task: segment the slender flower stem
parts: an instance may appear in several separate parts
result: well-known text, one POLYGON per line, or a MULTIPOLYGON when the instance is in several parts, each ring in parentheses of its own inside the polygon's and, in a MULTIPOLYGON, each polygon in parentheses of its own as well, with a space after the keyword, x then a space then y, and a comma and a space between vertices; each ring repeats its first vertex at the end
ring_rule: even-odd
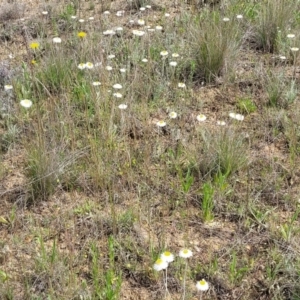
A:
POLYGON ((185 299, 186 287, 186 280, 187 266, 187 261, 185 261, 185 269, 184 273, 183 286, 183 295, 182 299, 184 300, 185 299))

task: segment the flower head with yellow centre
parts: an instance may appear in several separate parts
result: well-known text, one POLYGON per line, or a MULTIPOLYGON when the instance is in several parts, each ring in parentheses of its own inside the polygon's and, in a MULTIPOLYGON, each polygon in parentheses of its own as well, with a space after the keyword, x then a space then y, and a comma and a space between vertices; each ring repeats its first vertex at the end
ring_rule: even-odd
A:
POLYGON ((162 57, 166 57, 168 55, 168 51, 164 50, 160 52, 160 54, 162 57))
POLYGON ((177 113, 173 111, 169 113, 169 117, 172 119, 176 119, 177 117, 177 113))
POLYGON ((20 105, 24 107, 25 108, 30 108, 32 105, 33 104, 31 100, 25 99, 24 99, 20 101, 20 105))
POLYGON ((192 251, 186 248, 185 248, 181 250, 180 249, 179 256, 183 258, 188 258, 192 256, 193 255, 192 251))
POLYGON ((209 285, 207 281, 204 279, 201 280, 196 283, 196 288, 200 291, 207 291, 209 289, 209 285))
POLYGON ((155 124, 159 127, 165 127, 166 126, 166 122, 162 120, 159 121, 155 124))
POLYGON ((154 270, 159 271, 166 269, 168 266, 168 262, 164 261, 163 259, 159 258, 159 260, 158 258, 153 266, 154 270))
POLYGON ((162 253, 160 257, 161 259, 169 263, 173 261, 174 261, 174 256, 171 252, 167 251, 166 251, 162 253))
POLYGON ((197 115, 196 119, 200 122, 204 122, 207 118, 204 114, 200 114, 198 115, 197 115))

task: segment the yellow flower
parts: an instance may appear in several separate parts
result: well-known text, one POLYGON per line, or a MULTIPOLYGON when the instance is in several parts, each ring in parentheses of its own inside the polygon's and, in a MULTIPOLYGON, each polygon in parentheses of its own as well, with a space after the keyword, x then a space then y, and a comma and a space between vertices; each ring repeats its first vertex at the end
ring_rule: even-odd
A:
POLYGON ((29 46, 30 48, 34 50, 39 48, 40 44, 37 42, 31 42, 29 46))
POLYGON ((79 38, 83 38, 86 37, 86 32, 81 31, 80 32, 79 31, 77 35, 79 38))
POLYGON ((31 60, 31 64, 36 65, 37 64, 36 60, 32 59, 34 60, 31 60))

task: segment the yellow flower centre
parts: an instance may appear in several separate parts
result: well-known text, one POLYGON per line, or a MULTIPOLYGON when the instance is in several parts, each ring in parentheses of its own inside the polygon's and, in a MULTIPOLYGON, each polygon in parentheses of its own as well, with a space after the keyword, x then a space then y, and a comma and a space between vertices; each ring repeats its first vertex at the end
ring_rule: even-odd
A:
POLYGON ((164 253, 165 256, 170 256, 172 254, 168 251, 167 251, 165 252, 164 253))
POLYGON ((199 284, 203 286, 206 285, 206 282, 203 278, 200 282, 199 280, 199 284))
POLYGON ((163 260, 161 259, 157 259, 156 264, 159 265, 163 263, 163 260))

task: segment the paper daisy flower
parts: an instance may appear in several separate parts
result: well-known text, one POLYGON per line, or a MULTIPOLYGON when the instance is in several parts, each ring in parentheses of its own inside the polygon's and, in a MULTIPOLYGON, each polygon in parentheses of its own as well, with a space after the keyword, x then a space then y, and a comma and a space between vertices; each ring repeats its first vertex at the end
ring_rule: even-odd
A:
POLYGON ((120 104, 118 107, 119 109, 124 110, 128 107, 127 106, 126 104, 120 104))
POLYGON ((151 9, 151 5, 146 5, 147 10, 148 9, 151 9))
POLYGON ((163 259, 159 258, 159 260, 158 258, 153 266, 154 270, 159 271, 160 271, 167 268, 168 266, 168 262, 164 261, 163 259))
POLYGON ((4 90, 6 91, 14 89, 13 88, 13 86, 11 85, 4 85, 4 90))
POLYGON ((169 13, 165 13, 165 17, 170 17, 170 14, 169 13))
POLYGON ((169 263, 173 261, 174 261, 174 256, 171 252, 167 251, 166 251, 162 253, 160 257, 161 259, 169 263))
POLYGON ((177 113, 173 111, 169 113, 169 117, 172 119, 176 119, 177 117, 177 113))
POLYGON ((83 23, 86 21, 83 19, 79 19, 78 22, 83 23))
POLYGON ((88 62, 85 64, 87 69, 93 69, 94 68, 94 64, 90 62, 88 62))
POLYGON ((159 25, 158 25, 154 28, 158 31, 162 31, 163 29, 163 27, 159 25))
POLYGON ((179 56, 179 54, 177 53, 173 53, 172 56, 174 58, 178 58, 179 56))
POLYGON ((116 34, 117 33, 113 30, 107 30, 102 33, 105 35, 111 35, 111 36, 116 34))
POLYGON ((163 58, 164 57, 168 55, 168 51, 164 50, 165 51, 161 51, 160 54, 163 58))
POLYGON ((24 99, 20 101, 20 105, 24 107, 25 108, 30 108, 32 105, 33 104, 31 100, 25 99, 24 99))
POLYGON ((200 122, 204 122, 207 118, 205 115, 201 114, 197 115, 196 119, 200 122))
POLYGON ((231 20, 227 17, 224 17, 223 20, 225 22, 227 22, 231 20))
POLYGON ((97 81, 91 83, 93 84, 91 85, 96 86, 100 86, 101 84, 101 82, 97 81))
POLYGON ((117 11, 116 16, 120 17, 124 15, 125 11, 123 10, 121 11, 117 11))
POLYGON ((244 120, 244 116, 240 114, 233 113, 229 113, 229 117, 230 117, 239 121, 243 121, 244 120))
POLYGON ((121 93, 113 93, 113 96, 117 98, 122 98, 123 97, 121 93))
POLYGON ((221 126, 225 126, 226 124, 226 122, 224 121, 217 121, 217 125, 221 126))
POLYGON ((295 34, 287 34, 287 38, 291 38, 289 39, 295 38, 295 34))
POLYGON ((77 66, 78 68, 78 69, 82 70, 86 68, 86 64, 85 63, 81 63, 77 66))
POLYGON ((83 38, 86 37, 87 34, 85 33, 87 32, 81 31, 77 33, 77 35, 79 38, 83 38))
POLYGON ((145 11, 147 9, 144 7, 140 7, 140 11, 145 11))
POLYGON ((107 55, 109 56, 106 58, 111 59, 115 58, 115 55, 113 54, 109 54, 111 55, 107 55))
POLYGON ((39 48, 40 45, 39 42, 31 42, 29 46, 30 48, 34 50, 39 48))
POLYGON ((185 88, 186 87, 185 83, 179 82, 178 85, 179 88, 185 88))
POLYGON ((244 116, 240 114, 236 114, 235 119, 239 121, 243 121, 244 120, 244 116))
POLYGON ((144 31, 138 30, 134 30, 132 31, 133 35, 140 36, 142 36, 146 33, 144 31))
POLYGON ((55 37, 52 39, 53 43, 61 43, 61 41, 62 41, 60 37, 55 37))
POLYGON ((177 62, 175 61, 171 61, 169 64, 169 65, 174 67, 177 66, 177 62))
POLYGON ((109 71, 111 71, 113 68, 110 66, 106 66, 105 69, 109 71))
POLYGON ((88 18, 88 20, 93 21, 94 20, 94 16, 93 18, 92 16, 88 18))
POLYGON ((144 58, 143 57, 142 62, 147 63, 148 61, 148 59, 146 58, 144 58))
POLYGON ((123 73, 127 72, 126 71, 126 69, 124 68, 120 68, 120 72, 123 73))
POLYGON ((122 85, 120 84, 114 84, 113 87, 115 89, 122 89, 122 85))
POLYGON ((243 15, 239 14, 235 17, 238 19, 243 19, 243 15))
POLYGON ((181 250, 180 249, 179 256, 183 258, 188 258, 192 256, 193 254, 191 250, 185 248, 181 250))
POLYGON ((165 127, 166 126, 166 122, 162 120, 159 121, 155 124, 159 127, 165 127))
POLYGON ((137 21, 138 25, 143 26, 141 25, 145 25, 145 21, 141 19, 140 19, 137 21))
POLYGON ((108 11, 104 11, 103 14, 106 15, 110 15, 110 12, 108 11))
POLYGON ((298 47, 292 47, 289 49, 293 52, 295 52, 299 51, 299 48, 298 47))
POLYGON ((196 288, 200 291, 207 291, 209 289, 209 285, 207 281, 204 279, 201 280, 196 283, 196 288))
POLYGON ((48 15, 48 11, 42 11, 43 16, 44 15, 48 15))

